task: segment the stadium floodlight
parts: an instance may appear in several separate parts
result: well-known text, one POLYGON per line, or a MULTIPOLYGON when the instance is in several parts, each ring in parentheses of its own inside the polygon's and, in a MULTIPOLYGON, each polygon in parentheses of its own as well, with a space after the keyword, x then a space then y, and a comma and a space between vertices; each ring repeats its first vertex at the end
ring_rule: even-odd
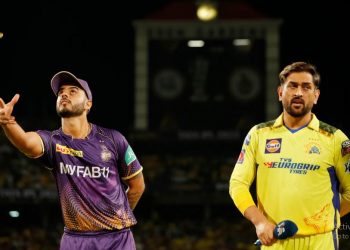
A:
POLYGON ((197 4, 197 17, 202 21, 210 21, 215 19, 218 15, 217 5, 212 1, 208 1, 208 0, 206 1, 199 1, 197 4))

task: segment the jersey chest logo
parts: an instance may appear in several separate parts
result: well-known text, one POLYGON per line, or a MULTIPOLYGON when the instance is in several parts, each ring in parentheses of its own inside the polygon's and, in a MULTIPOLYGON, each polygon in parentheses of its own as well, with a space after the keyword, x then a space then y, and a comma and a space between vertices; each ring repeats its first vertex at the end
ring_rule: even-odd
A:
POLYGON ((106 162, 110 160, 112 156, 112 154, 107 148, 105 145, 101 145, 101 157, 102 161, 106 162))
POLYGON ((76 150, 63 145, 57 144, 56 145, 56 152, 63 154, 71 155, 76 157, 80 157, 83 158, 83 151, 79 150, 76 150))
POLYGON ((265 154, 276 153, 280 153, 281 150, 282 138, 276 138, 272 139, 266 139, 265 150, 265 154))

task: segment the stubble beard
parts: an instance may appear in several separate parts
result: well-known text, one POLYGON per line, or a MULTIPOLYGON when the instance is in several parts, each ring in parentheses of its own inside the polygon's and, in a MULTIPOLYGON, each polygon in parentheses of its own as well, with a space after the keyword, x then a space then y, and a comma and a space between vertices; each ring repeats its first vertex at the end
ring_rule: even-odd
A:
POLYGON ((302 108, 303 109, 296 109, 292 107, 293 104, 292 103, 284 105, 284 107, 286 111, 290 116, 295 117, 297 118, 302 117, 309 113, 312 109, 313 108, 309 106, 304 104, 302 108))
POLYGON ((69 109, 65 107, 64 106, 61 110, 59 106, 55 108, 58 115, 62 118, 66 118, 77 117, 83 114, 84 110, 84 103, 80 103, 78 104, 72 105, 72 107, 73 108, 69 109))

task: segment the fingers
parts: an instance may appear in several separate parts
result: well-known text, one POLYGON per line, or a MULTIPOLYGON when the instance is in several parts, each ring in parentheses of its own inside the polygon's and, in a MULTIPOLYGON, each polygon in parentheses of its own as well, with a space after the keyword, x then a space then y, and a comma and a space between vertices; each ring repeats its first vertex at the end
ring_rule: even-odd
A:
POLYGON ((273 234, 273 231, 275 227, 275 224, 271 222, 267 221, 266 222, 259 224, 256 227, 256 232, 258 237, 263 245, 269 246, 273 244, 275 241, 273 234))
POLYGON ((4 117, 6 118, 3 117, 0 117, 0 125, 15 124, 16 124, 15 117, 12 116, 9 118, 4 117))
POLYGON ((0 99, 0 107, 1 109, 5 107, 5 103, 1 97, 0 99))
MULTIPOLYGON (((15 95, 9 103, 10 105, 14 106, 18 101, 20 96, 19 94, 15 94, 15 95)), ((2 109, 6 107, 6 105, 3 99, 1 97, 0 100, 0 109, 2 109)))
POLYGON ((277 241, 276 240, 276 239, 273 238, 271 239, 267 237, 263 237, 259 238, 259 239, 262 245, 270 246, 277 241))
POLYGON ((271 238, 273 239, 267 238, 269 239, 265 239, 263 242, 262 240, 263 244, 263 245, 270 246, 277 241, 275 240, 277 239, 271 238))
POLYGON ((20 95, 19 94, 15 94, 15 95, 10 102, 10 104, 14 105, 18 102, 20 95))
POLYGON ((15 117, 11 116, 14 106, 18 101, 20 96, 18 95, 20 94, 15 94, 15 95, 10 102, 6 103, 4 101, 1 97, 0 100, 0 124, 5 124, 10 123, 15 119, 13 118, 15 117))

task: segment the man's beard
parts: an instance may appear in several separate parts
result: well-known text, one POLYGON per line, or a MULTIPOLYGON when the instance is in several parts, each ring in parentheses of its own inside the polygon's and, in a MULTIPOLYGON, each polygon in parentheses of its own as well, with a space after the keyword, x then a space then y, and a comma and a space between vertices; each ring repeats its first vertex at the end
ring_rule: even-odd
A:
POLYGON ((66 108, 65 107, 60 110, 59 107, 56 107, 56 111, 59 116, 63 118, 67 118, 76 117, 82 115, 84 111, 84 103, 80 103, 78 104, 72 105, 72 109, 70 110, 66 108))
POLYGON ((292 102, 291 104, 285 104, 284 107, 288 114, 292 116, 293 117, 302 117, 310 112, 312 108, 312 105, 311 107, 307 105, 304 104, 303 108, 297 110, 292 108, 292 104, 293 106, 292 102))

